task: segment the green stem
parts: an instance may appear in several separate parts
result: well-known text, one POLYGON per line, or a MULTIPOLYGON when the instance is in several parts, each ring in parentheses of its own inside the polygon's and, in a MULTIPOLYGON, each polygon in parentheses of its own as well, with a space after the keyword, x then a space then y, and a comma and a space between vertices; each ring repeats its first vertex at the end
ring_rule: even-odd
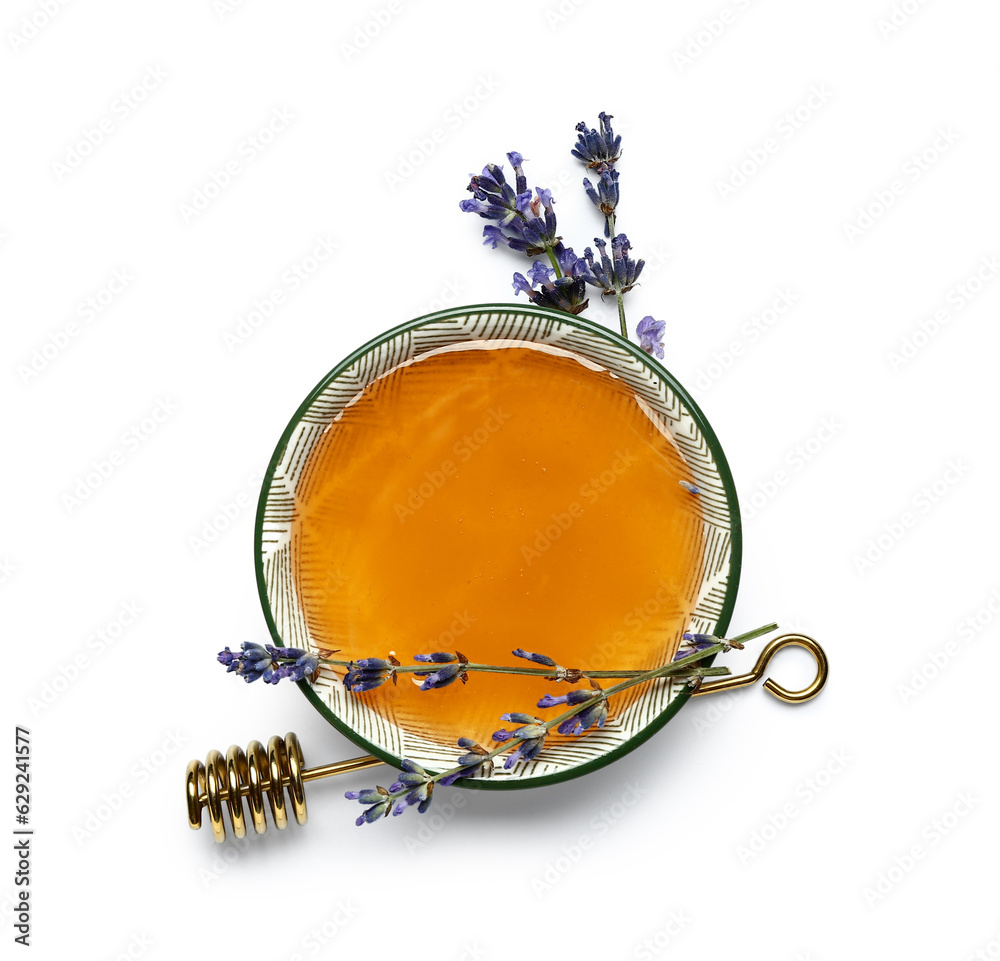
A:
MULTIPOLYGON (((773 623, 728 640, 723 640, 691 655, 667 665, 645 672, 623 681, 601 692, 594 692, 594 697, 602 697, 607 699, 616 694, 647 681, 669 676, 680 671, 692 670, 687 672, 687 676, 706 676, 702 671, 711 671, 711 668, 695 668, 697 662, 750 640, 777 629, 777 624, 773 623)), ((585 700, 552 719, 542 722, 539 726, 548 731, 578 713, 590 702, 585 700)), ((483 755, 483 760, 491 760, 526 739, 521 738, 516 740, 502 742, 500 746, 483 755)), ((441 772, 429 778, 432 783, 464 769, 461 764, 441 772)), ((395 799, 409 793, 409 789, 390 796, 395 799)))
MULTIPOLYGON (((776 629, 778 625, 773 623, 729 640, 722 640, 704 649, 672 663, 640 674, 625 680, 603 691, 594 691, 592 699, 573 705, 557 716, 537 725, 547 732, 577 714, 596 698, 608 699, 613 695, 650 680, 668 676, 689 668, 688 677, 701 677, 716 673, 717 669, 696 667, 697 662, 751 639, 776 629)), ((482 755, 483 762, 490 761, 526 740, 531 739, 521 737, 501 742, 498 746, 482 755)), ((386 813, 393 810, 396 802, 410 793, 414 788, 408 787, 397 792, 386 794, 383 799, 389 803, 386 813)), ((431 776, 427 781, 432 785, 449 776, 467 769, 465 765, 457 765, 452 768, 431 776)))
MULTIPOLYGON (((464 664, 463 671, 541 677, 550 678, 555 676, 556 668, 528 668, 516 666, 507 666, 470 663, 464 664)), ((597 670, 582 672, 585 677, 598 679, 629 678, 647 673, 641 670, 597 670)), ((395 670, 396 674, 411 673, 430 673, 448 663, 456 663, 451 662, 396 666, 395 670)), ((352 662, 320 658, 320 663, 334 666, 349 667, 352 662)), ((711 668, 712 675, 729 674, 728 668, 711 668)), ((668 665, 668 673, 674 673, 672 665, 668 665)), ((684 676, 690 676, 690 672, 684 672, 684 676)), ((290 658, 289 663, 293 662, 290 658)))
MULTIPOLYGON (((555 272, 556 280, 564 276, 557 259, 554 254, 552 246, 546 246, 545 251, 555 272)), ((527 217, 519 211, 517 211, 517 215, 523 222, 527 222, 527 217)))
POLYGON ((772 623, 729 639, 730 645, 734 646, 741 645, 748 641, 753 640, 765 634, 770 633, 778 629, 778 624, 773 622, 772 623))
MULTIPOLYGON (((581 672, 585 677, 597 679, 632 678, 649 678, 674 675, 685 676, 694 676, 694 672, 686 672, 687 667, 727 647, 740 647, 745 643, 778 629, 777 623, 773 623, 718 643, 707 649, 649 671, 631 670, 598 670, 581 672)), ((526 668, 521 666, 493 665, 468 662, 464 665, 464 671, 541 677, 552 678, 558 671, 557 667, 526 668)), ((395 673, 429 673, 451 662, 445 662, 395 666, 395 673)), ((355 662, 329 658, 318 658, 320 663, 331 666, 350 668, 355 662)), ((729 674, 728 668, 712 668, 699 671, 711 671, 712 675, 729 674)), ((295 659, 287 659, 287 663, 293 663, 295 659)))
POLYGON ((552 247, 546 247, 546 252, 555 271, 556 279, 562 278, 563 274, 557 259, 554 254, 552 247))
POLYGON ((616 290, 618 312, 622 336, 627 340, 629 337, 628 330, 626 322, 622 292, 616 290))

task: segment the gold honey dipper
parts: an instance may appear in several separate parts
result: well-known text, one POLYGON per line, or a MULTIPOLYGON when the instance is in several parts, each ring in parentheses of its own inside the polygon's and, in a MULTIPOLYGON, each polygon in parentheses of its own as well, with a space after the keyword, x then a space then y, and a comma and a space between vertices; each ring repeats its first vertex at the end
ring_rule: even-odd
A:
MULTIPOLYGON (((222 813, 228 810, 234 836, 241 839, 247 835, 247 821, 243 803, 245 798, 249 805, 250 819, 257 835, 267 832, 264 801, 266 795, 274 824, 280 830, 287 828, 289 803, 298 825, 306 824, 307 816, 304 789, 305 782, 373 767, 385 762, 370 755, 306 769, 298 738, 291 731, 283 739, 272 735, 266 748, 256 739, 245 750, 232 744, 224 756, 217 750, 210 750, 204 763, 197 759, 189 762, 186 773, 186 795, 189 827, 196 830, 202 827, 202 809, 206 807, 215 842, 221 843, 227 838, 222 813)), ((773 656, 784 647, 795 646, 806 649, 816 660, 816 674, 812 682, 800 691, 790 691, 769 678, 764 681, 763 688, 780 700, 789 703, 801 703, 814 697, 823 689, 828 677, 828 660, 822 647, 811 637, 795 633, 774 638, 762 650, 752 670, 747 674, 704 681, 692 692, 694 697, 751 685, 760 679, 773 656)))

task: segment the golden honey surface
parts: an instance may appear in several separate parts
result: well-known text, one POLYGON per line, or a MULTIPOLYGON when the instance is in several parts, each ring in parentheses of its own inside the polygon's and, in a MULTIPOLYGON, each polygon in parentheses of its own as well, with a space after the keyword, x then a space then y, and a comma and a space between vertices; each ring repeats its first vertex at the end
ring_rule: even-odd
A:
MULTIPOLYGON (((526 345, 443 350, 396 368, 367 387, 315 444, 297 488, 292 544, 296 586, 314 642, 344 660, 395 655, 406 665, 416 653, 458 650, 472 662, 537 667, 511 654, 515 647, 546 654, 568 668, 649 669, 672 658, 695 604, 705 544, 698 498, 679 485, 694 478, 668 434, 622 380, 566 354, 526 345)), ((539 710, 535 705, 542 693, 564 694, 570 687, 539 678, 476 673, 439 690, 420 692, 409 675, 358 696, 393 722, 448 744, 465 735, 487 745, 504 712, 518 711, 550 718, 559 709, 539 710)))

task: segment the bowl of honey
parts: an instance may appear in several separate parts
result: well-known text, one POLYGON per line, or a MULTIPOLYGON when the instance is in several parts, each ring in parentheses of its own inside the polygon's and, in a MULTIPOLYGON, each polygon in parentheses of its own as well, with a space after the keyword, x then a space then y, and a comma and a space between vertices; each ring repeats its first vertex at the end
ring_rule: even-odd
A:
MULTIPOLYGON (((497 304, 455 308, 411 320, 378 336, 343 360, 308 394, 279 440, 263 483, 255 530, 256 574, 263 611, 275 645, 327 652, 345 660, 456 651, 473 662, 515 664, 513 649, 541 652, 570 669, 645 671, 672 660, 686 632, 725 635, 735 600, 741 559, 740 517, 732 477, 718 440, 696 404, 662 365, 619 335, 580 317, 530 306, 497 304)), ((406 757, 435 772, 453 766, 458 736, 489 744, 504 712, 534 713, 538 698, 567 686, 536 676, 479 673, 439 690, 421 691, 412 674, 357 695, 344 688, 344 668, 324 665, 299 687, 329 722, 376 757, 396 766, 406 757)), ((463 784, 487 788, 526 788, 580 775, 622 756, 664 726, 691 695, 684 679, 659 678, 613 696, 605 726, 579 737, 552 733, 538 757, 463 784)))

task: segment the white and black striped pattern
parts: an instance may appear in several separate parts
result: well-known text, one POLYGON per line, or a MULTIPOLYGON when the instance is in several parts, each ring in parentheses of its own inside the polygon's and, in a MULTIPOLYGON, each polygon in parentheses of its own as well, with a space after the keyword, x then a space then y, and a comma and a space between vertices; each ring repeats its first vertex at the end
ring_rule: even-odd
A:
MULTIPOLYGON (((295 492, 312 449, 322 432, 368 384, 403 362, 453 343, 488 340, 519 341, 551 345, 573 352, 608 369, 624 380, 653 411, 661 415, 696 478, 703 513, 706 547, 702 569, 691 574, 697 579, 699 600, 689 630, 715 634, 721 617, 727 620, 734 598, 739 565, 739 520, 732 510, 736 496, 727 488, 728 468, 719 464, 697 418, 673 388, 663 369, 620 338, 575 317, 529 308, 498 306, 457 309, 419 319, 372 343, 332 374, 286 433, 287 438, 265 483, 258 535, 260 550, 258 573, 263 585, 265 610, 281 645, 316 649, 296 599, 292 531, 295 492)), ((686 690, 683 684, 663 679, 622 693, 615 716, 602 730, 548 745, 539 758, 506 771, 498 767, 491 783, 565 777, 589 768, 642 733, 686 690)), ((452 740, 442 743, 400 728, 350 695, 332 672, 322 671, 313 688, 327 713, 377 752, 395 758, 408 757, 435 771, 454 764, 455 750, 452 740)))

